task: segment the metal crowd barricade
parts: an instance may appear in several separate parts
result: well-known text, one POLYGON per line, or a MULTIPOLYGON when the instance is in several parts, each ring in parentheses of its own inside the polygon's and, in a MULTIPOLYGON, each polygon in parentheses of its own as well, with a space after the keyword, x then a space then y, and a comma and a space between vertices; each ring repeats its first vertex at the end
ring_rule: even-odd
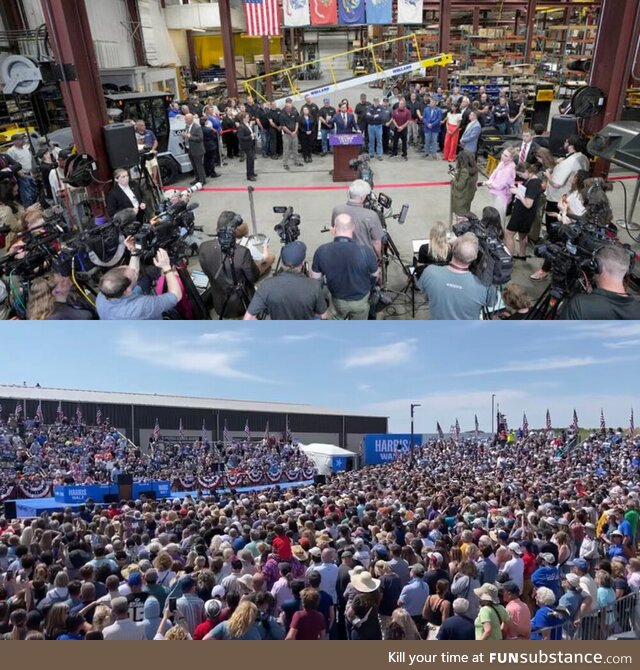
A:
MULTIPOLYGON (((634 592, 617 600, 612 604, 597 609, 590 614, 580 619, 576 624, 572 621, 566 621, 560 625, 562 629, 562 639, 569 640, 605 640, 614 635, 632 632, 640 638, 640 593, 634 592)), ((537 631, 544 638, 551 638, 556 627, 550 627, 537 631)))

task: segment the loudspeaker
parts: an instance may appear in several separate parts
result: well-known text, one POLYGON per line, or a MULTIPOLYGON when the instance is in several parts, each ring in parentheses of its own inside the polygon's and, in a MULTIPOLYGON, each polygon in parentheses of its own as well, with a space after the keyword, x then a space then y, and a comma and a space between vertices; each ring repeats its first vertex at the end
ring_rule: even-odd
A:
POLYGON ((118 503, 120 502, 120 498, 118 494, 105 494, 104 497, 104 503, 107 504, 114 503, 118 503))
POLYGON ((326 475, 322 474, 316 474, 314 477, 314 485, 322 485, 326 484, 326 475))
POLYGON ((564 155, 564 141, 572 135, 578 135, 578 118, 572 115, 557 115, 552 117, 549 141, 550 150, 554 156, 564 155))
POLYGON ((116 478, 116 483, 118 487, 118 495, 120 500, 131 500, 133 497, 133 476, 130 474, 119 474, 116 478))
POLYGON ((5 501, 3 505, 4 509, 4 515, 7 521, 13 520, 17 518, 17 514, 16 503, 15 501, 5 501))
POLYGON ((145 496, 147 499, 152 500, 156 500, 157 496, 156 497, 156 492, 152 490, 148 490, 150 491, 141 491, 140 490, 138 498, 139 497, 145 496))
POLYGON ((136 139, 134 127, 128 124, 120 123, 104 126, 104 133, 105 143, 111 168, 114 170, 118 168, 130 168, 140 164, 140 155, 136 139))

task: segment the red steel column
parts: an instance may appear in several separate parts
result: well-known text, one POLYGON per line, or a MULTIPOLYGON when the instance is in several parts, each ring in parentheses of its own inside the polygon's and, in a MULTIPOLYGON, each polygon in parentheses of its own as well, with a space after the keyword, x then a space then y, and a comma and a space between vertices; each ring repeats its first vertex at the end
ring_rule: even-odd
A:
POLYGON ((142 27, 137 0, 127 0, 127 7, 130 19, 132 36, 136 65, 143 66, 146 64, 146 60, 142 27))
POLYGON ((72 80, 64 78, 60 83, 61 90, 73 133, 74 141, 80 152, 89 154, 97 160, 99 178, 105 182, 110 179, 108 158, 104 141, 103 128, 108 122, 106 107, 91 31, 84 0, 41 0, 43 10, 56 63, 62 67, 66 64, 75 68, 76 78, 72 80))
POLYGON ((27 28, 24 21, 22 11, 22 4, 21 0, 2 0, 2 4, 4 7, 9 25, 7 27, 9 30, 22 31, 27 28))
MULTIPOLYGON (((451 19, 451 14, 452 0, 439 0, 439 22, 440 26, 439 43, 439 53, 448 53, 450 49, 451 19)), ((445 91, 448 87, 448 67, 441 67, 439 70, 439 84, 445 91)))
MULTIPOLYGON (((270 74, 272 70, 271 68, 270 51, 270 38, 267 36, 263 36, 263 47, 264 69, 264 74, 270 74)), ((267 77, 265 81, 265 97, 271 100, 273 97, 273 83, 271 77, 267 77)))
POLYGON ((220 29, 222 35, 226 82, 228 95, 235 98, 238 94, 237 75, 235 65, 235 58, 233 36, 230 11, 230 0, 218 0, 218 4, 220 15, 220 29))
POLYGON ((472 30, 474 35, 478 34, 480 19, 480 8, 476 6, 473 11, 473 24, 472 30))
POLYGON ((530 63, 531 55, 535 25, 536 8, 537 0, 528 0, 527 15, 527 20, 526 39, 524 57, 524 63, 530 63))

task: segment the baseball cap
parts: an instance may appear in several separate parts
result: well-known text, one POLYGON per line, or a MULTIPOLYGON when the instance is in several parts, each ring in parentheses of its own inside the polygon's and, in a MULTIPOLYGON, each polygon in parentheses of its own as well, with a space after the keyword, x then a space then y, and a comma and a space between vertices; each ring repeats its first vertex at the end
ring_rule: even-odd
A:
POLYGON ((540 557, 543 561, 552 565, 555 564, 556 560, 554 555, 550 552, 540 553, 540 557))
POLYGON ((321 549, 318 547, 314 547, 310 549, 308 553, 312 556, 321 556, 321 549))
POLYGON ((303 264, 306 257, 307 248, 305 244, 298 240, 299 241, 292 242, 288 244, 283 248, 281 253, 282 263, 290 267, 297 267, 303 264))
POLYGON ((129 574, 127 581, 128 585, 136 587, 142 585, 142 574, 136 571, 129 574))
POLYGON ((589 568, 588 562, 582 558, 576 558, 571 561, 567 562, 567 566, 576 567, 583 571, 587 571, 589 568))
POLYGON ((508 581, 504 583, 497 584, 498 588, 503 591, 514 594, 519 595, 520 593, 520 589, 516 583, 512 581, 508 581))
POLYGON ((220 601, 215 599, 211 599, 205 602, 205 610, 207 615, 209 619, 214 619, 220 614, 222 607, 220 601))
POLYGON ((324 97, 323 102, 326 103, 330 102, 330 99, 329 98, 325 98, 324 97))
POLYGON ((182 578, 181 578, 179 584, 180 582, 180 586, 183 591, 187 591, 194 587, 196 583, 190 576, 186 576, 182 578))
POLYGON ((576 588, 580 586, 580 578, 576 575, 572 573, 569 573, 565 575, 564 579, 568 582, 570 586, 576 588))
POLYGON ((16 133, 11 137, 11 141, 16 141, 22 139, 26 139, 27 137, 28 136, 24 133, 16 133))
POLYGON ((519 555, 522 554, 522 549, 519 544, 515 542, 511 542, 508 546, 508 549, 513 552, 519 555))
POLYGON ((225 595, 225 591, 224 587, 220 585, 217 585, 213 587, 211 594, 212 598, 223 598, 225 595))

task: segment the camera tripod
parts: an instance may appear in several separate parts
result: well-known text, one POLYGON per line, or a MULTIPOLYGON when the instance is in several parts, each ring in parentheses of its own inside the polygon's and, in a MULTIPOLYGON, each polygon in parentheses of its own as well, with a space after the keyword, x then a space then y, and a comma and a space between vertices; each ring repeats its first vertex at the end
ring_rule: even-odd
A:
POLYGON ((194 315, 197 320, 210 320, 210 314, 197 288, 194 283, 188 270, 187 260, 183 258, 179 263, 176 263, 175 267, 184 289, 194 310, 194 315))
POLYGON ((147 159, 143 156, 138 167, 139 175, 138 180, 138 185, 143 196, 148 195, 150 196, 153 210, 157 211, 163 201, 161 189, 154 181, 147 167, 147 159))
POLYGON ((414 274, 401 257, 398 249, 390 234, 387 229, 384 219, 384 215, 380 214, 381 223, 385 232, 382 242, 382 288, 386 287, 388 279, 388 267, 391 261, 395 260, 400 266, 406 278, 405 286, 399 291, 392 291, 395 295, 393 302, 402 294, 406 295, 410 294, 412 313, 412 318, 415 318, 415 298, 416 286, 414 274))
POLYGON ((239 297, 245 313, 247 311, 250 301, 250 297, 247 290, 244 278, 239 280, 234 263, 234 260, 235 244, 234 247, 223 252, 223 258, 222 263, 213 280, 216 281, 225 267, 225 264, 228 262, 233 284, 231 291, 227 294, 221 311, 219 317, 219 321, 224 319, 232 297, 236 293, 239 297))

